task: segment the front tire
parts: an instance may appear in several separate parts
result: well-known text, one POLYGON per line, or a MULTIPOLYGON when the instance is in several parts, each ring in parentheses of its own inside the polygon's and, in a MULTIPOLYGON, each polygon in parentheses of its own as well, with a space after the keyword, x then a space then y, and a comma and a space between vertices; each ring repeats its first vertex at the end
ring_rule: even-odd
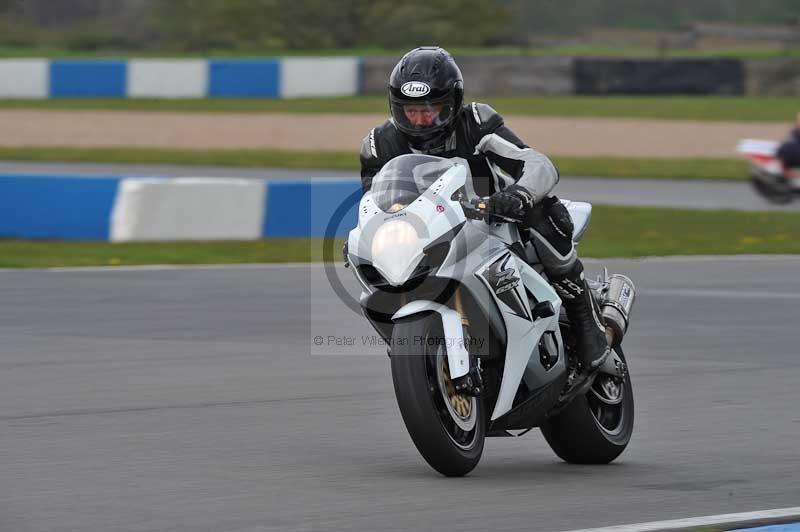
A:
POLYGON ((414 316, 398 321, 393 328, 393 343, 391 365, 395 394, 406 427, 417 449, 430 466, 443 475, 451 477, 464 476, 476 467, 482 454, 485 438, 485 409, 482 399, 455 394, 450 382, 440 317, 434 313, 423 316, 414 316))
MULTIPOLYGON (((608 389, 603 390, 602 385, 613 385, 604 374, 598 375, 591 389, 584 395, 577 397, 560 413, 541 426, 541 431, 553 451, 564 461, 577 464, 607 464, 617 458, 626 448, 632 435, 634 422, 634 402, 630 375, 627 371, 624 380, 618 384, 620 393, 617 404, 610 404, 608 389)), ((625 362, 623 351, 619 347, 614 349, 625 362)))

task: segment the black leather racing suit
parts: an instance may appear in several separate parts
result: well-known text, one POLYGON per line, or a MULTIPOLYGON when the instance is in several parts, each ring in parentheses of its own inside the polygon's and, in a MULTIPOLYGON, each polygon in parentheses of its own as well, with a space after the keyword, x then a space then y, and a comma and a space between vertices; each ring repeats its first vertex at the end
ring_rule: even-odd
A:
POLYGON ((800 128, 794 128, 791 132, 789 136, 785 142, 783 142, 777 151, 776 156, 782 162, 784 169, 800 169, 800 128))
MULTIPOLYGON (((530 228, 531 237, 548 275, 559 278, 574 268, 576 255, 572 240, 573 224, 567 210, 556 198, 549 195, 559 180, 558 171, 548 157, 526 145, 505 125, 501 116, 488 105, 480 103, 464 104, 451 135, 441 147, 423 153, 447 158, 460 157, 468 162, 473 178, 472 184, 475 194, 482 197, 488 196, 513 184, 522 187, 534 197, 535 207, 529 211, 524 225, 530 228)), ((412 148, 404 135, 395 126, 391 119, 373 129, 363 140, 360 154, 362 187, 365 192, 370 189, 373 178, 385 163, 400 155, 420 152, 412 148)))
MULTIPOLYGON (((575 337, 582 367, 590 371, 600 366, 608 356, 608 345, 599 309, 584 276, 583 265, 577 257, 572 239, 573 222, 565 206, 550 194, 559 179, 558 171, 546 156, 524 144, 503 122, 502 117, 489 106, 481 103, 465 104, 456 120, 453 132, 441 147, 423 153, 449 158, 460 157, 467 161, 471 170, 474 193, 479 196, 488 196, 513 184, 524 189, 533 199, 533 207, 528 209, 523 226, 535 247, 546 273, 562 300, 568 316, 575 330, 575 337)), ((362 187, 365 192, 371 188, 372 179, 385 163, 400 155, 421 152, 413 150, 404 134, 390 120, 370 131, 361 144, 361 167, 362 187)))

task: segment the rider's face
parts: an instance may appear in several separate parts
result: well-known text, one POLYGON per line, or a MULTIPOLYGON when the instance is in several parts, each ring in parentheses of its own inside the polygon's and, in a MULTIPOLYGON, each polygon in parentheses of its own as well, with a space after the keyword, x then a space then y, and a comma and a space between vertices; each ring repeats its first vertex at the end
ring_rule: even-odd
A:
POLYGON ((406 118, 412 126, 432 126, 442 109, 442 105, 429 105, 413 104, 411 105, 406 105, 403 107, 406 118))

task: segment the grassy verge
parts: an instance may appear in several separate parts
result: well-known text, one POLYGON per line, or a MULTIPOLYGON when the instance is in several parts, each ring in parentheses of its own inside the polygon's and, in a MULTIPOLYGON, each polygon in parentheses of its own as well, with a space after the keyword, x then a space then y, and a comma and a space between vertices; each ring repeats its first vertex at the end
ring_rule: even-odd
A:
MULTIPOLYGON (((40 241, 0 240, 0 268, 42 268, 66 266, 114 266, 160 264, 228 264, 251 263, 300 262, 318 261, 322 259, 322 239, 273 239, 250 242, 231 241, 221 242, 158 242, 114 244, 103 242, 40 241)), ((341 243, 337 243, 336 251, 341 250, 341 243)), ((338 252, 334 257, 342 256, 338 252)))
MULTIPOLYGON (((797 98, 785 97, 655 96, 518 96, 480 97, 468 95, 471 99, 488 102, 503 115, 536 116, 676 119, 714 121, 773 121, 791 123, 797 111, 797 98)), ((386 99, 382 96, 359 96, 352 97, 284 99, 197 99, 175 100, 133 99, 76 99, 30 100, 0 100, 0 109, 116 110, 198 112, 309 113, 387 113, 386 99)))
POLYGON ((594 208, 591 226, 580 249, 581 255, 596 257, 632 257, 658 255, 729 254, 800 254, 800 213, 768 212, 713 211, 658 208, 641 208, 598 206, 594 208))
MULTIPOLYGON (((589 257, 635 257, 661 255, 721 254, 800 254, 800 213, 751 213, 731 211, 707 211, 596 206, 591 228, 581 246, 581 255, 589 257)), ((273 239, 254 242, 198 242, 113 244, 90 242, 56 242, 0 240, 0 268, 36 268, 66 266, 169 264, 213 264, 322 261, 324 248, 322 239, 273 239)), ((327 250, 327 256, 340 261, 341 240, 336 240, 327 250)))
MULTIPOLYGON (((27 148, 0 148, 0 160, 43 162, 86 162, 115 164, 120 163, 194 165, 264 168, 287 168, 352 170, 356 177, 359 166, 357 152, 312 152, 269 150, 170 150, 135 148, 67 148, 31 147, 27 148)), ((553 157, 562 175, 632 178, 644 177, 666 179, 743 180, 747 178, 747 165, 744 161, 735 159, 674 159, 595 157, 553 157)))
POLYGON ((745 161, 734 159, 666 159, 644 158, 586 157, 553 157, 562 175, 623 178, 642 178, 696 180, 743 181, 748 179, 748 167, 745 161))

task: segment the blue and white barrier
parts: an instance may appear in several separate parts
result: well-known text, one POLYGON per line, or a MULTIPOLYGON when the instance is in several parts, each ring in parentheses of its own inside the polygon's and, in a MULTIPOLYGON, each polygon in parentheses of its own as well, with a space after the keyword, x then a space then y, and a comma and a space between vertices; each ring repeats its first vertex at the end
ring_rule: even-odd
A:
POLYGON ((127 75, 127 65, 125 61, 115 60, 53 60, 50 64, 50 74, 49 95, 53 98, 84 98, 88 97, 121 98, 126 95, 127 75))
POLYGON ((12 98, 43 99, 48 97, 50 93, 50 65, 48 60, 42 59, 5 59, 0 61, 0 98, 12 98))
POLYGON ((138 59, 122 60, 100 59, 85 60, 81 59, 0 59, 0 98, 228 98, 288 98, 308 96, 347 96, 359 93, 362 65, 361 59, 356 57, 342 57, 320 58, 304 57, 300 58, 206 59, 138 59))
POLYGON ((101 177, 89 178, 74 176, 23 176, 7 175, 0 177, 0 238, 49 239, 93 240, 108 240, 110 235, 110 217, 121 177, 101 177))
POLYGON ((201 240, 254 240, 261 237, 265 204, 265 182, 260 180, 197 178, 143 179, 124 179, 119 184, 110 220, 110 240, 114 242, 137 241, 201 240))
POLYGON ((357 224, 357 205, 361 195, 360 179, 325 179, 278 181, 224 178, 160 178, 0 175, 0 238, 71 240, 102 240, 115 242, 189 240, 256 240, 262 238, 344 236, 357 224))
POLYGON ((281 63, 274 59, 239 59, 235 60, 209 60, 209 83, 207 93, 209 97, 259 98, 278 98, 280 94, 281 63))
POLYGON ((361 63, 358 59, 349 57, 311 58, 299 57, 281 59, 280 94, 283 98, 318 96, 354 95, 359 92, 361 63))
POLYGON ((135 59, 128 62, 126 95, 130 98, 204 98, 207 93, 209 75, 206 60, 169 60, 147 59, 135 59))
POLYGON ((340 236, 346 235, 357 223, 357 205, 361 195, 360 180, 323 178, 309 181, 268 181, 263 233, 264 237, 307 237, 340 236))

